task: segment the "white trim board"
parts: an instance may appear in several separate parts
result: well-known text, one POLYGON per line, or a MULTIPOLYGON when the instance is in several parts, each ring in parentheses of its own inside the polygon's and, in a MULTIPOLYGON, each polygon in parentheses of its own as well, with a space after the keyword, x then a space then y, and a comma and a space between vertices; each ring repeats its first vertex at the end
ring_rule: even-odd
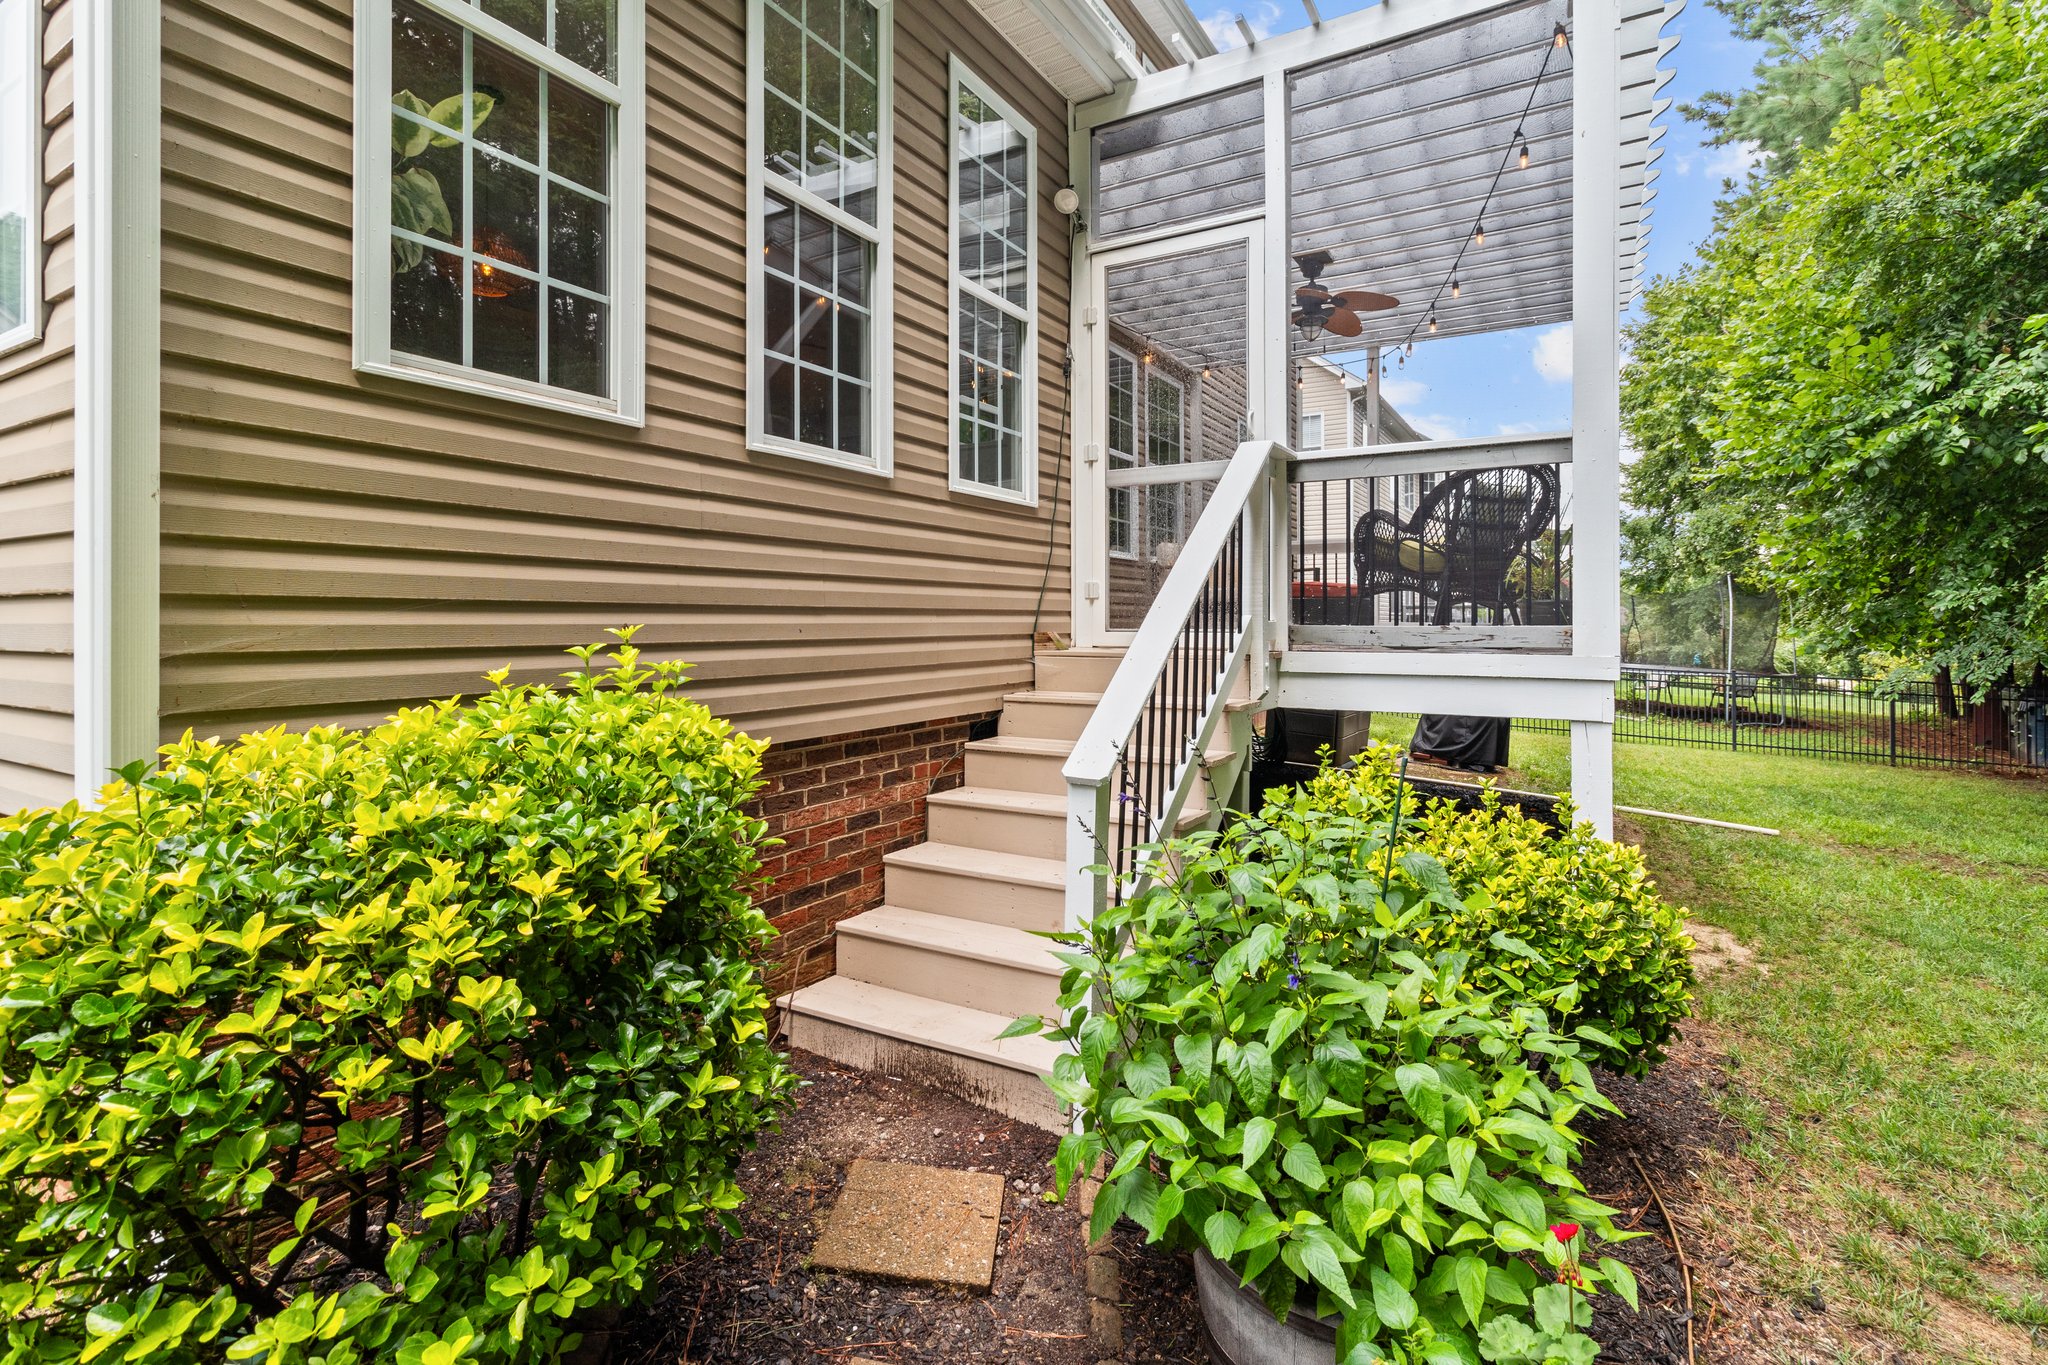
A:
POLYGON ((161 104, 160 5, 128 6, 119 0, 75 0, 74 87, 77 282, 74 369, 74 787, 80 802, 92 804, 112 769, 153 755, 158 740, 160 573, 161 104))

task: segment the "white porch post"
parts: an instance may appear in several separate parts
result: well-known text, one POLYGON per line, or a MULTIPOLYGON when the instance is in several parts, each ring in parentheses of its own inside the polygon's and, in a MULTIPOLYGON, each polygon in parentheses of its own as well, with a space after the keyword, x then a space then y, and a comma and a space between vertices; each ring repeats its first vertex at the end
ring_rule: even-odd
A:
POLYGON ((1606 720, 1571 722, 1572 791, 1579 813, 1604 838, 1612 838, 1613 776, 1612 682, 1619 678, 1619 445, 1618 322, 1620 279, 1617 213, 1620 187, 1619 8, 1615 0, 1583 0, 1574 7, 1573 47, 1573 460, 1570 471, 1573 493, 1573 651, 1599 663, 1599 673, 1609 680, 1606 720))
POLYGON ((1097 412, 1101 375, 1098 366, 1099 299, 1095 298, 1090 257, 1091 217, 1095 207, 1092 178, 1092 128, 1074 124, 1069 131, 1068 184, 1079 195, 1075 229, 1070 235, 1070 297, 1067 350, 1072 368, 1067 391, 1071 418, 1068 472, 1070 482, 1069 569, 1071 610, 1070 639, 1075 644, 1099 643, 1106 621, 1106 552, 1106 495, 1097 412))

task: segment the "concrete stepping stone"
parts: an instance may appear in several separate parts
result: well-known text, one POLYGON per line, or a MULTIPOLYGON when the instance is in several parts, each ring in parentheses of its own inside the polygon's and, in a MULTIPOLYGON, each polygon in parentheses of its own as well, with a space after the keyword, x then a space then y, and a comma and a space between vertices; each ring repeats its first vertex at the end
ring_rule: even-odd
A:
POLYGON ((1004 1188, 1001 1175, 858 1158, 850 1166, 845 1186, 817 1241, 810 1260, 814 1268, 987 1290, 992 1282, 1004 1188))

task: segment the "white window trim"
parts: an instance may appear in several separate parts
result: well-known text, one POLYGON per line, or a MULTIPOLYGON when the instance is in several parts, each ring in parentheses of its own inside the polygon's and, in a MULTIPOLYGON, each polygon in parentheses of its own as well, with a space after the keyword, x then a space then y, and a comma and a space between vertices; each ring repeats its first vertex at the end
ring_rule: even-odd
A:
POLYGON ((1320 412, 1309 412, 1299 415, 1300 431, 1299 435, 1300 449, 1304 451, 1320 450, 1324 448, 1325 424, 1324 414, 1320 412), (1308 438, 1312 422, 1315 438, 1312 443, 1308 438))
POLYGON ((42 94, 46 75, 43 63, 45 14, 42 0, 29 0, 20 6, 25 34, 0 33, 0 44, 24 43, 29 65, 20 107, 0 115, 0 128, 20 117, 30 142, 27 158, 30 180, 29 204, 24 215, 23 321, 0 334, 0 356, 40 342, 44 332, 45 292, 43 237, 43 212, 47 189, 45 163, 47 151, 42 118, 42 94))
POLYGON ((765 22, 763 0, 746 0, 746 64, 747 247, 746 308, 746 442, 748 451, 816 462, 886 478, 893 477, 894 263, 893 0, 873 0, 877 14, 877 214, 873 226, 781 176, 770 177, 765 166, 765 22), (876 265, 871 291, 872 309, 869 454, 862 456, 771 434, 767 429, 764 321, 765 194, 771 187, 779 194, 875 245, 876 265))
POLYGON ((949 354, 947 388, 949 488, 953 491, 1029 507, 1038 504, 1038 365, 1039 359, 1038 194, 1037 129, 954 54, 950 59, 946 153, 948 164, 948 204, 949 354), (958 260, 961 199, 956 141, 961 90, 970 90, 1022 135, 1025 144, 1026 258, 1026 306, 1020 307, 964 277, 958 260), (1024 323, 1019 392, 1025 409, 1020 427, 1020 455, 1023 462, 1021 492, 964 479, 960 473, 960 436, 958 370, 961 354, 960 315, 963 292, 1024 323))
POLYGON ((635 426, 645 425, 646 201, 644 0, 619 0, 616 43, 619 79, 614 83, 575 64, 462 0, 412 1, 617 108, 611 154, 612 184, 604 187, 612 205, 608 268, 611 283, 609 339, 615 393, 607 399, 426 358, 393 353, 390 341, 389 163, 392 0, 361 0, 356 17, 355 79, 354 368, 358 372, 635 426))

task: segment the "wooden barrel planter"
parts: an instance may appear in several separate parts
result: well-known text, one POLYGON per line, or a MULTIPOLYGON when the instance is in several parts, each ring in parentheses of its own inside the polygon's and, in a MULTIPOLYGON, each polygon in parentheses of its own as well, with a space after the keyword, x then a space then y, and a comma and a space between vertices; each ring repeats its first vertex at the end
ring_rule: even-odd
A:
POLYGON ((1338 1319, 1320 1317, 1297 1301, 1285 1319, 1276 1319, 1257 1292, 1239 1284, 1239 1277, 1205 1251, 1197 1250, 1193 1257, 1207 1349, 1215 1365, 1334 1365, 1338 1319))

